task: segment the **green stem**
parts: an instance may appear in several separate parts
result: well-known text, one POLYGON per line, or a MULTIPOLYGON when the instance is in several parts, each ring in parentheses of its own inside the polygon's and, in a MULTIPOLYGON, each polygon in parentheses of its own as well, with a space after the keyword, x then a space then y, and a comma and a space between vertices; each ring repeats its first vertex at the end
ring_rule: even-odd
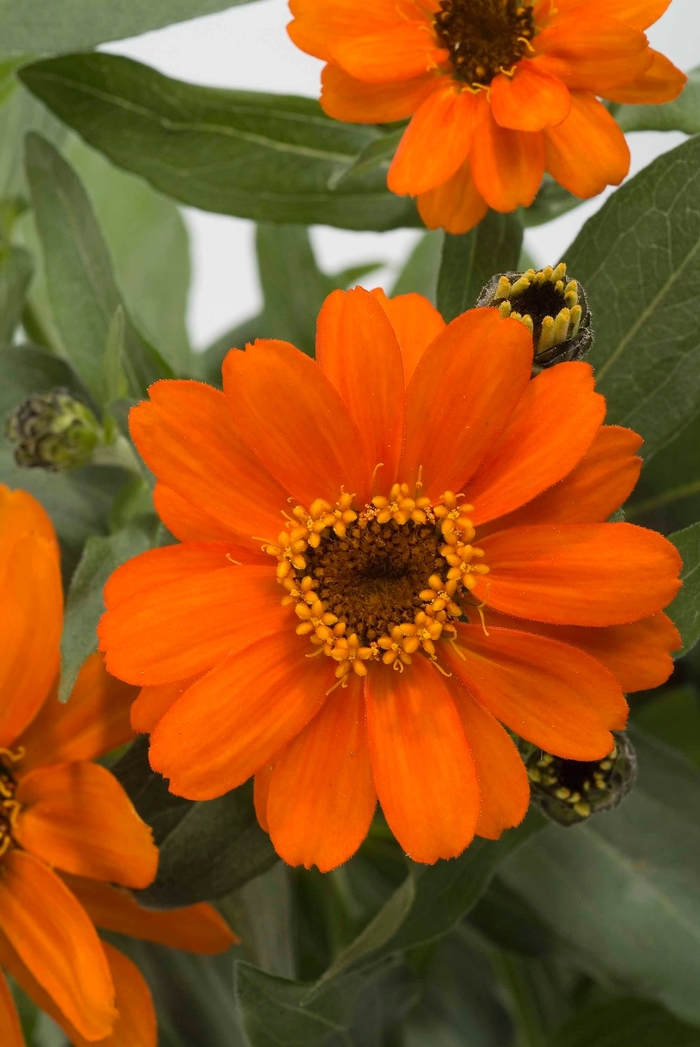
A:
POLYGON ((507 993, 510 1004, 509 1010, 515 1027, 517 1039, 517 1047, 547 1047, 549 1040, 544 1027, 540 1008, 526 966, 527 962, 513 954, 498 950, 493 957, 494 966, 507 993))
POLYGON ((119 434, 113 442, 106 444, 101 444, 96 447, 91 462, 94 465, 119 467, 131 473, 139 478, 143 478, 143 471, 139 460, 131 444, 123 435, 119 434))
POLYGON ((660 495, 643 500, 625 508, 626 519, 638 518, 647 513, 666 506, 674 502, 700 493, 700 480, 696 480, 665 492, 660 495))

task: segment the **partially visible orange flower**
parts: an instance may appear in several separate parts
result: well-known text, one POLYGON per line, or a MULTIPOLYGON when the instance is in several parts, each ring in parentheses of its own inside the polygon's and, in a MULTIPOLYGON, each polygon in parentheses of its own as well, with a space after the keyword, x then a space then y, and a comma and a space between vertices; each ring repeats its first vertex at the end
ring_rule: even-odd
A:
MULTIPOLYGON (((51 522, 40 505, 28 493, 0 486, 0 617, 4 639, 0 656, 0 961, 33 1000, 61 1025, 75 1047, 97 1042, 104 1047, 155 1047, 157 1037, 155 1016, 149 990, 133 962, 97 936, 96 926, 203 952, 223 951, 234 941, 223 920, 208 906, 197 906, 172 914, 151 913, 140 908, 124 888, 144 888, 155 879, 159 852, 120 784, 107 769, 90 761, 132 738, 128 712, 135 691, 106 673, 101 655, 92 655, 84 664, 67 705, 59 704, 56 694, 62 614, 62 593, 58 547, 51 522)), ((0 1025, 3 1047, 25 1047, 9 986, 0 973, 0 1025)))
POLYGON ((476 834, 493 839, 522 819, 529 801, 528 779, 517 750, 501 723, 548 752, 576 760, 600 760, 614 747, 610 731, 624 728, 628 711, 622 691, 653 687, 667 679, 680 638, 662 609, 678 592, 679 555, 665 537, 630 524, 605 522, 629 495, 640 472, 637 434, 602 422, 606 408, 585 362, 561 363, 530 380, 534 346, 526 326, 489 308, 470 311, 448 325, 419 294, 395 298, 358 289, 329 295, 318 318, 317 363, 285 341, 263 341, 229 353, 223 365, 224 393, 196 381, 159 381, 131 415, 131 431, 142 456, 158 478, 154 496, 160 517, 182 543, 148 552, 119 568, 108 582, 99 634, 111 673, 143 687, 131 714, 135 729, 152 732, 150 759, 178 794, 202 800, 218 796, 254 775, 257 814, 284 860, 328 870, 348 859, 363 841, 378 801, 403 849, 421 863, 458 855, 476 834))
POLYGON ((663 14, 671 0, 290 0, 292 40, 303 50, 327 62, 322 75, 321 105, 330 116, 348 122, 381 123, 412 117, 389 171, 388 185, 395 194, 417 196, 420 214, 428 228, 444 227, 450 233, 463 233, 480 221, 489 207, 505 213, 532 204, 546 170, 572 194, 585 199, 621 182, 629 171, 630 155, 623 133, 598 97, 625 103, 663 103, 676 98, 687 79, 666 57, 650 48, 644 31, 663 14))

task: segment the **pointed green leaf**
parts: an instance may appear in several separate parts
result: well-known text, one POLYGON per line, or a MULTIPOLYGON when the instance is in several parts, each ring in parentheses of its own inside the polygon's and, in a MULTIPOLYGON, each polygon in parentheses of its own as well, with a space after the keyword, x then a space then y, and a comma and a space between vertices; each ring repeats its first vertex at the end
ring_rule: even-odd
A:
POLYGON ((61 647, 62 668, 59 692, 59 701, 67 702, 83 661, 97 649, 97 625, 104 610, 103 589, 108 578, 118 566, 151 547, 154 538, 147 527, 136 524, 107 537, 94 536, 88 539, 80 562, 73 576, 67 596, 61 647))
MULTIPOLYGON (((102 358, 113 316, 122 302, 114 277, 111 260, 84 189, 74 172, 51 144, 36 133, 30 133, 26 141, 27 173, 30 183, 37 225, 43 248, 52 313, 60 332, 67 355, 97 401, 104 404, 102 358)), ((132 394, 140 396, 151 382, 172 374, 154 349, 143 340, 131 323, 126 322, 124 362, 132 394)))
POLYGON ((479 225, 466 234, 457 236, 446 233, 437 290, 437 307, 447 322, 473 307, 482 289, 494 274, 516 269, 522 248, 523 230, 519 217, 514 214, 505 214, 489 211, 479 225))
POLYGON ((139 0, 122 0, 116 5, 110 0, 60 0, 59 4, 49 0, 0 0, 0 23, 2 30, 0 37, 0 55, 22 54, 26 52, 52 53, 91 48, 100 43, 130 37, 174 23, 187 20, 226 9, 252 0, 148 0, 147 4, 139 0))
POLYGON ((670 539, 676 546, 683 560, 683 569, 681 575, 683 587, 667 611, 672 618, 682 636, 684 646, 682 653, 687 653, 700 639, 700 522, 672 535, 670 539))
POLYGON ((207 88, 172 80, 141 64, 111 54, 83 54, 46 61, 22 68, 21 79, 52 111, 119 166, 142 176, 160 191, 180 201, 206 210, 277 223, 320 223, 355 229, 384 229, 420 224, 413 202, 389 193, 383 170, 343 178, 364 148, 384 136, 373 126, 343 124, 326 116, 317 102, 305 98, 207 88))
POLYGON ((642 453, 649 458, 673 438, 700 409, 700 297, 693 291, 700 281, 700 137, 692 139, 657 159, 611 196, 600 211, 588 221, 565 257, 571 274, 585 286, 593 319, 595 343, 589 358, 596 369, 598 387, 606 397, 608 409, 607 421, 635 429, 646 439, 642 453))
POLYGON ((444 244, 444 234, 442 230, 435 230, 422 235, 398 275, 391 291, 391 297, 411 293, 420 293, 435 306, 437 299, 437 285, 444 244))
POLYGON ((123 307, 119 304, 113 316, 108 330, 106 343, 102 359, 102 386, 106 404, 126 398, 129 392, 127 380, 124 369, 125 341, 125 319, 123 307))

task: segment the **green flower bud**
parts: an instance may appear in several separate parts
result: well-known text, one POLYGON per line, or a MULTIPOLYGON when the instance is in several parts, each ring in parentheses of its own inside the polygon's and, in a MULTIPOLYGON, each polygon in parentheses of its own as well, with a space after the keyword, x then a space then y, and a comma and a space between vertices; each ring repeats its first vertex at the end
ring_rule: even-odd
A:
POLYGON ((532 800, 545 816, 563 827, 583 823, 592 815, 609 810, 619 805, 633 787, 636 778, 637 764, 634 747, 625 732, 613 732, 615 746, 611 753, 600 761, 582 762, 555 757, 525 742, 520 745, 530 781, 532 800))
POLYGON ((103 431, 92 411, 66 389, 58 388, 48 393, 32 395, 15 408, 7 421, 5 434, 14 445, 14 459, 21 468, 41 468, 54 472, 66 471, 77 468, 91 461, 95 449, 103 438, 103 431))
POLYGON ((476 306, 497 306, 502 317, 514 317, 524 324, 532 334, 535 350, 533 374, 561 362, 583 359, 593 345, 593 332, 585 292, 580 283, 567 277, 565 262, 554 268, 550 266, 537 272, 531 269, 523 273, 511 272, 495 275, 482 291, 476 306))

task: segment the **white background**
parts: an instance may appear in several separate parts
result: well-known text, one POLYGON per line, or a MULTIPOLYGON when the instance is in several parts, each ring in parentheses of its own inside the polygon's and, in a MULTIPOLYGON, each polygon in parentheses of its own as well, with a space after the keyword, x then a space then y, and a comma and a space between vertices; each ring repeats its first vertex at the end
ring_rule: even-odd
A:
MULTIPOLYGON (((286 0, 261 0, 226 11, 113 44, 104 49, 135 58, 170 76, 198 84, 318 97, 321 62, 295 49, 284 30, 289 18, 286 0)), ((187 209, 183 210, 192 239, 193 279, 189 312, 190 331, 195 345, 201 347, 259 308, 260 298, 253 246, 254 225, 249 221, 187 209)), ((358 233, 317 226, 312 233, 321 265, 329 271, 371 259, 384 261, 387 268, 369 278, 370 285, 388 284, 419 234, 414 230, 398 230, 387 233, 358 233)), ((648 33, 651 44, 686 71, 700 63, 700 0, 674 0, 669 10, 648 33)), ((540 264, 557 263, 585 220, 601 205, 604 195, 543 227, 528 231, 525 245, 540 264)), ((631 134, 632 174, 650 162, 655 156, 684 140, 682 134, 645 133, 631 134)))

